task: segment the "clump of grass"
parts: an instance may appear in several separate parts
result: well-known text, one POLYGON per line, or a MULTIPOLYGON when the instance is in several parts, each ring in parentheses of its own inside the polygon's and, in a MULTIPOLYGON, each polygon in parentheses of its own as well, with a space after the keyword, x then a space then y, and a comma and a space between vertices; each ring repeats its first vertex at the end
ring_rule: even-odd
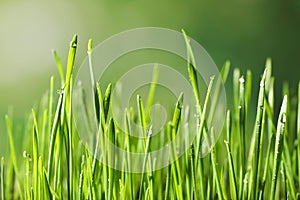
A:
MULTIPOLYGON (((94 79, 92 69, 92 40, 88 45, 88 52, 93 92, 93 100, 96 116, 94 120, 98 123, 99 128, 93 152, 85 149, 78 136, 72 120, 73 115, 71 107, 72 101, 73 77, 74 63, 77 45, 77 35, 72 39, 66 66, 66 73, 57 52, 53 52, 61 80, 60 86, 55 86, 52 76, 46 102, 42 102, 38 109, 34 108, 27 122, 27 128, 22 132, 16 132, 11 122, 10 116, 6 116, 7 128, 9 138, 10 156, 1 159, 0 180, 1 199, 280 199, 285 198, 298 199, 300 193, 300 82, 297 97, 291 96, 286 86, 284 90, 285 95, 283 99, 281 108, 278 118, 274 113, 274 80, 270 58, 266 63, 266 68, 259 83, 255 84, 259 86, 256 117, 254 127, 249 126, 253 117, 249 115, 252 87, 252 75, 249 70, 245 76, 236 68, 233 73, 233 96, 233 109, 227 112, 226 125, 220 139, 214 146, 214 129, 207 127, 207 119, 214 118, 208 113, 209 100, 213 105, 217 102, 211 98, 212 87, 226 81, 230 67, 230 62, 225 62, 220 78, 215 81, 212 77, 205 97, 200 97, 199 87, 194 56, 187 37, 184 32, 189 61, 187 69, 197 105, 197 118, 196 139, 185 153, 180 158, 177 154, 176 147, 171 144, 169 149, 171 157, 174 161, 169 166, 159 170, 151 171, 156 164, 147 156, 144 161, 143 170, 151 172, 137 174, 126 172, 131 170, 133 161, 129 154, 124 162, 115 159, 114 152, 110 149, 106 149, 101 132, 108 137, 112 143, 128 151, 151 152, 151 147, 156 145, 157 140, 152 140, 152 131, 149 125, 149 110, 152 105, 156 86, 159 73, 156 67, 154 71, 153 80, 145 107, 141 96, 137 97, 137 112, 129 107, 124 114, 124 132, 118 127, 110 113, 111 92, 114 86, 110 84, 103 94, 98 82, 94 79), (137 142, 131 139, 132 123, 135 118, 141 126, 145 139, 137 142), (97 160, 98 155, 114 165, 119 162, 124 163, 124 171, 119 171, 102 163, 97 160), (204 158, 200 158, 202 141, 211 148, 211 153, 204 158), (15 141, 15 134, 23 134, 25 139, 21 141, 15 141), (16 145, 21 147, 22 153, 16 150, 16 145), (56 95, 55 87, 61 88, 56 95), (212 137, 207 136, 210 128, 212 137), (100 148, 104 150, 100 156, 100 148), (203 105, 199 99, 204 99, 203 105), (296 98, 298 103, 293 103, 296 98)), ((161 132, 161 139, 169 142, 173 140, 180 128, 185 125, 185 108, 183 104, 184 94, 180 94, 171 114, 173 118, 161 132)))

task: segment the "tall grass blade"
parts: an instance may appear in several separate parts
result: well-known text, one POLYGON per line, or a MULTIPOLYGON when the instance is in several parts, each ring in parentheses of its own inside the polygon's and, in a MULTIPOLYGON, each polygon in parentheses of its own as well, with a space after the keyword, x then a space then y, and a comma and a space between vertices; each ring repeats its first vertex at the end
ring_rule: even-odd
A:
POLYGON ((238 198, 238 194, 236 178, 235 172, 234 165, 231 152, 230 148, 229 143, 228 141, 224 141, 225 145, 226 145, 227 153, 229 163, 230 175, 229 173, 230 179, 232 186, 233 189, 231 191, 232 199, 237 200, 238 198))
POLYGON ((262 144, 264 127, 264 123, 263 121, 265 113, 265 97, 264 99, 265 85, 266 77, 268 70, 268 68, 266 68, 263 75, 261 80, 260 85, 258 100, 257 110, 255 130, 255 152, 253 160, 253 167, 251 183, 252 187, 251 191, 252 191, 253 198, 256 199, 257 197, 257 192, 259 183, 260 171, 260 159, 262 155, 262 144))
POLYGON ((59 98, 56 110, 53 124, 51 132, 50 144, 49 147, 48 164, 48 177, 52 177, 52 169, 51 169, 53 161, 54 153, 54 149, 56 137, 57 131, 60 121, 61 111, 63 100, 63 94, 61 93, 59 98))
POLYGON ((32 141, 33 147, 33 183, 34 195, 34 199, 37 199, 38 195, 37 184, 38 186, 38 157, 39 153, 38 148, 39 150, 38 143, 39 145, 38 136, 38 128, 36 114, 34 110, 32 108, 33 122, 34 120, 33 131, 33 138, 32 136, 33 143, 32 141))
MULTIPOLYGON (((214 183, 215 181, 218 197, 220 199, 226 199, 223 193, 218 172, 217 173, 217 168, 216 151, 215 146, 212 146, 211 149, 211 162, 213 171, 214 183)), ((214 142, 214 131, 213 126, 211 132, 212 138, 212 142, 214 142)))
POLYGON ((273 166, 272 177, 271 190, 270 199, 274 200, 276 190, 277 180, 278 173, 281 161, 281 157, 283 146, 283 138, 285 130, 286 122, 286 118, 287 100, 287 96, 284 96, 283 102, 281 108, 278 120, 277 127, 276 140, 275 144, 274 157, 273 166))

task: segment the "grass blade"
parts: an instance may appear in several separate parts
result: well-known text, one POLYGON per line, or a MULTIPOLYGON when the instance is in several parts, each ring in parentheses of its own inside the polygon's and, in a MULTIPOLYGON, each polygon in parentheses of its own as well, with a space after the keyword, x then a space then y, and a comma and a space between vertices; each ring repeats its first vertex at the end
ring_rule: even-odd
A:
POLYGON ((230 191, 232 191, 232 194, 231 194, 233 198, 231 198, 237 200, 238 198, 238 194, 236 178, 234 167, 232 156, 230 148, 229 143, 228 141, 224 141, 224 142, 226 146, 228 159, 229 163, 230 175, 229 174, 230 178, 230 179, 232 183, 232 188, 234 188, 230 191))
POLYGON ((283 137, 285 130, 286 122, 286 118, 287 100, 287 96, 284 96, 283 102, 281 108, 278 120, 277 127, 276 139, 275 146, 274 155, 273 168, 272 177, 271 190, 270 199, 273 200, 275 195, 277 182, 277 178, 280 165, 281 161, 281 157, 283 146, 283 137))
POLYGON ((63 101, 63 94, 61 93, 59 98, 56 110, 53 124, 51 132, 50 144, 49 148, 48 163, 48 176, 51 177, 52 177, 52 173, 51 175, 52 170, 51 169, 53 161, 54 153, 54 148, 57 131, 59 125, 61 113, 61 109, 63 101))
MULTIPOLYGON (((226 199, 223 193, 218 172, 217 171, 217 166, 216 155, 216 151, 215 146, 212 146, 211 149, 211 161, 213 172, 213 176, 215 181, 218 197, 220 199, 226 199)), ((212 138, 212 142, 214 142, 214 131, 213 126, 211 132, 212 138)))
POLYGON ((33 134, 33 138, 32 136, 33 142, 32 141, 33 147, 33 180, 34 198, 35 200, 38 196, 38 192, 37 188, 38 182, 38 154, 39 156, 38 149, 38 143, 39 145, 38 138, 38 129, 36 115, 35 111, 32 108, 33 122, 34 120, 33 134))
POLYGON ((259 178, 260 162, 260 158, 262 153, 261 151, 262 147, 263 129, 264 125, 263 121, 265 113, 265 98, 264 100, 265 87, 266 73, 267 75, 268 68, 266 68, 260 82, 260 86, 258 100, 256 118, 256 123, 255 125, 253 138, 255 138, 255 139, 251 141, 251 146, 254 147, 252 152, 248 153, 250 154, 249 158, 252 159, 253 164, 252 171, 251 170, 252 175, 250 181, 251 191, 253 192, 250 192, 248 198, 250 198, 253 194, 252 198, 257 198, 257 194, 259 178))

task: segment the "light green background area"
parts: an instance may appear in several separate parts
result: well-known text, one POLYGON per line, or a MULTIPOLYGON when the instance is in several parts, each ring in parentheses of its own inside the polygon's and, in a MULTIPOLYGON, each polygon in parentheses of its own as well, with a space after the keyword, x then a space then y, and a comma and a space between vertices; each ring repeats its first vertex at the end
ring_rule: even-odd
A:
MULTIPOLYGON (((6 151, 7 145, 6 129, 4 123, 4 114, 8 111, 8 107, 12 105, 16 125, 21 123, 20 119, 30 112, 31 107, 39 102, 42 95, 48 88, 50 76, 54 75, 59 78, 51 51, 55 48, 65 62, 69 42, 75 32, 79 35, 79 42, 76 63, 76 68, 80 65, 86 54, 87 39, 92 38, 95 45, 112 35, 132 28, 150 26, 169 28, 179 31, 184 28, 189 36, 198 41, 209 53, 220 68, 227 59, 231 61, 233 67, 240 67, 245 74, 247 68, 253 71, 255 85, 253 90, 257 92, 259 76, 262 72, 266 57, 272 57, 274 65, 274 74, 276 78, 277 97, 281 97, 281 85, 283 81, 289 81, 292 88, 296 88, 297 81, 299 81, 300 67, 299 61, 300 51, 300 1, 295 0, 281 1, 238 0, 232 1, 166 0, 159 0, 143 1, 139 0, 75 1, 62 1, 0 0, 0 123, 0 154, 6 151)), ((230 82, 227 86, 228 97, 231 95, 230 82)))

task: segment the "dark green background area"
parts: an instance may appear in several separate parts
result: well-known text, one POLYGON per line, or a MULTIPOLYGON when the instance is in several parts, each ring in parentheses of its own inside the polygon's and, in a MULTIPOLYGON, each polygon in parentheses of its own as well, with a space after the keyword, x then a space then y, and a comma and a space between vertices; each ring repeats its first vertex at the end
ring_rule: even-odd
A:
MULTIPOLYGON (((276 96, 280 100, 281 92, 281 84, 287 80, 294 91, 299 80, 300 68, 299 60, 300 52, 300 1, 296 0, 278 1, 241 0, 229 1, 170 0, 166 1, 159 0, 143 1, 138 0, 76 1, 23 1, 1 0, 0 5, 0 118, 0 131, 1 143, 0 154, 6 150, 6 129, 4 123, 4 115, 11 105, 14 109, 15 124, 29 112, 31 107, 38 103, 42 95, 48 88, 50 76, 55 75, 57 81, 59 76, 51 52, 55 48, 65 62, 69 42, 75 32, 79 35, 78 56, 76 60, 76 67, 80 66, 86 54, 87 39, 92 38, 95 45, 114 34, 133 28, 149 26, 162 27, 177 30, 185 29, 189 36, 198 41, 212 57, 220 70, 225 60, 230 60, 233 67, 239 67, 244 75, 249 68, 253 72, 254 92, 256 92, 259 84, 258 80, 263 70, 266 58, 271 57, 273 61, 273 73, 276 78, 276 96)), ((231 96, 231 79, 227 85, 227 97, 231 96)), ((255 100, 251 104, 256 105, 255 100)), ((58 83, 55 88, 59 89, 58 83)))

